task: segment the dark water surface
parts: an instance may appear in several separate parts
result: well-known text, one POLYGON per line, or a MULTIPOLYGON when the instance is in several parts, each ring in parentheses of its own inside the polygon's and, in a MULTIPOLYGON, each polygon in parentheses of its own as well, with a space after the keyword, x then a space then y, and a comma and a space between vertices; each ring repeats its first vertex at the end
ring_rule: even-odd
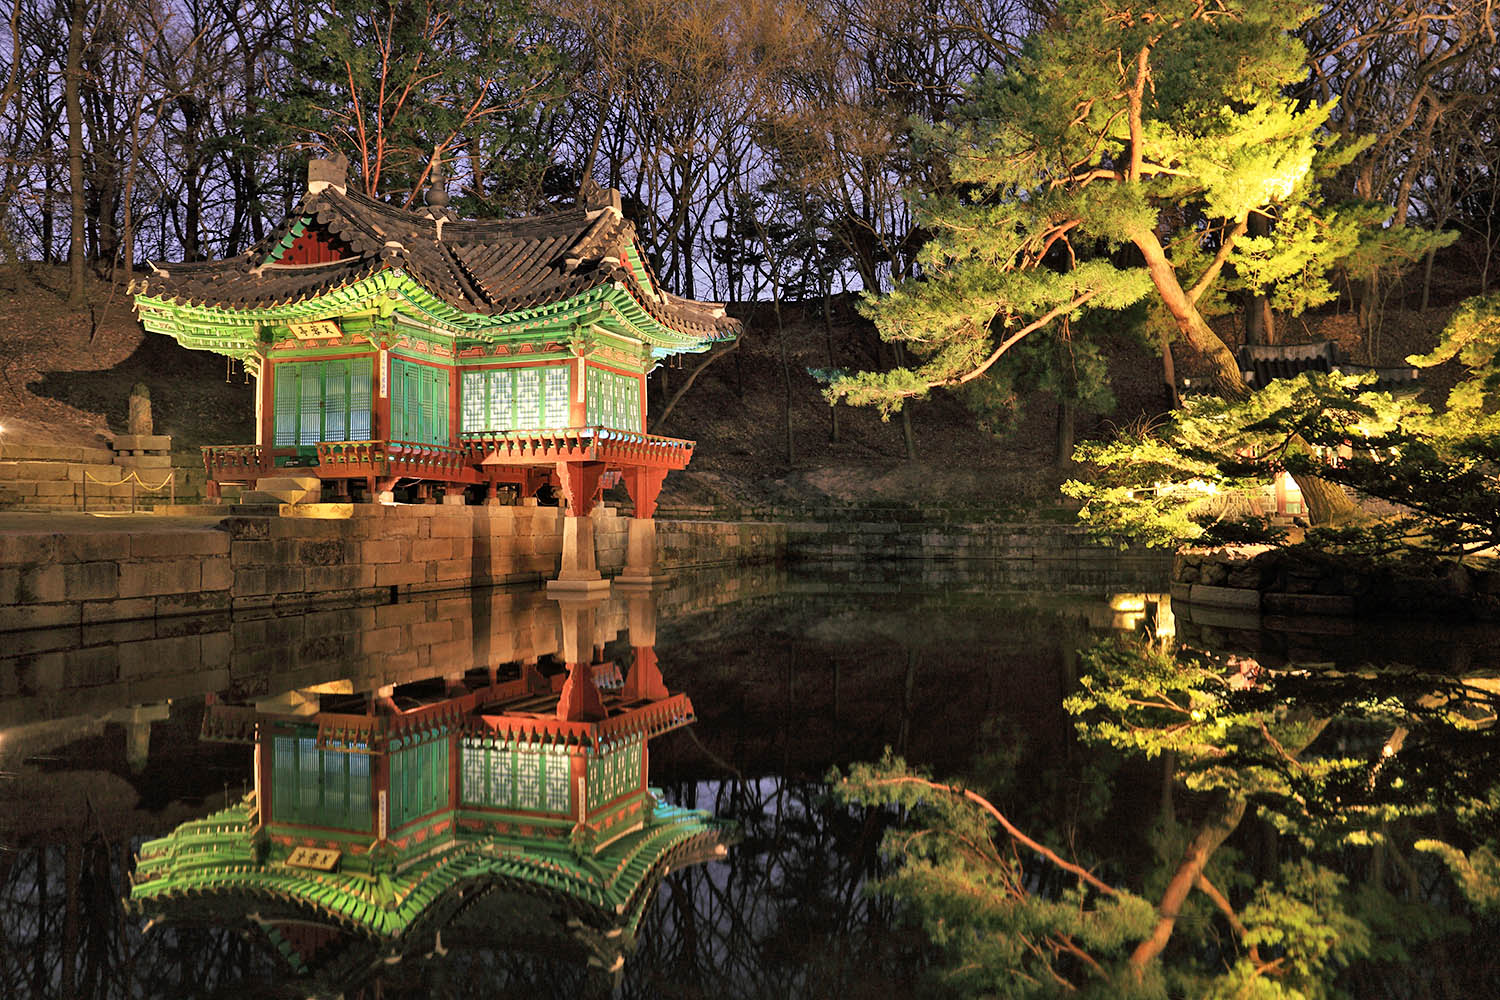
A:
MULTIPOLYGON (((205 657, 260 641, 268 651, 260 668, 234 673, 222 662, 174 663, 173 685, 146 704, 132 703, 132 686, 106 682, 73 698, 44 698, 21 683, 0 721, 0 997, 382 996, 819 998, 913 996, 932 957, 887 899, 864 891, 886 868, 878 847, 895 814, 832 805, 822 780, 831 767, 878 758, 886 748, 941 775, 983 775, 1013 820, 1041 838, 1106 861, 1105 873, 1127 879, 1153 856, 1151 832, 1164 806, 1162 765, 1099 755, 1080 743, 1061 701, 1077 682, 1081 649, 1109 634, 1172 633, 1174 624, 1159 577, 1070 581, 1065 569, 1045 580, 1028 568, 993 566, 981 572, 902 565, 810 574, 767 568, 736 575, 683 577, 658 593, 655 649, 667 687, 691 697, 698 722, 651 741, 650 780, 670 800, 738 823, 740 838, 724 859, 676 870, 665 877, 622 970, 603 971, 563 935, 532 933, 549 915, 496 902, 470 907, 432 947, 339 982, 299 980, 238 914, 190 925, 143 927, 121 905, 139 845, 239 799, 254 780, 249 747, 200 740, 207 696, 239 703, 283 699, 288 688, 358 693, 451 672, 402 661, 399 649, 377 658, 349 656, 337 613, 246 621, 224 617, 177 627, 205 657)), ((1418 626, 1267 633, 1239 622, 1175 622, 1185 642, 1270 666, 1308 662, 1333 672, 1401 664, 1454 676, 1494 676, 1495 636, 1487 631, 1418 626)), ((1468 926, 1406 957, 1366 968, 1342 987, 1355 996, 1500 996, 1495 927, 1454 899, 1442 904, 1468 926)), ((562 653, 557 605, 537 593, 501 592, 440 613, 472 614, 473 656, 457 667, 493 666, 520 650, 554 672, 562 653)), ((74 658, 96 663, 125 632, 13 638, 4 667, 25 679, 31 650, 79 647, 74 658)), ((630 664, 629 611, 616 594, 597 612, 603 657, 630 664)), ((1268 835, 1236 844, 1247 872, 1276 861, 1277 842, 1268 835)), ((1352 722, 1328 735, 1347 753, 1384 736, 1352 722)), ((1497 759, 1487 743, 1466 748, 1465 765, 1495 776, 1497 759)), ((1423 869, 1414 893, 1451 894, 1439 871, 1423 869)))

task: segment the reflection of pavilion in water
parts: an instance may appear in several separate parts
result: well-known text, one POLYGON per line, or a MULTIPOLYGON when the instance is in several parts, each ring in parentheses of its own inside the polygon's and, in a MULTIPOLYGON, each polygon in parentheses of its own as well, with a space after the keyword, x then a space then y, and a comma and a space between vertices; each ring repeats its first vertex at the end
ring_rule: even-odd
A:
POLYGON ((170 921, 245 922, 259 928, 295 970, 355 979, 404 954, 442 949, 441 932, 483 898, 509 893, 551 927, 525 927, 527 937, 568 935, 596 965, 618 968, 661 877, 670 869, 724 854, 728 828, 704 812, 668 806, 648 785, 649 739, 694 721, 688 696, 667 692, 655 659, 655 600, 648 590, 628 597, 634 661, 626 675, 596 653, 596 600, 559 600, 566 671, 547 677, 533 661, 508 678, 490 669, 357 694, 302 693, 254 705, 210 704, 204 723, 205 738, 255 745, 255 789, 242 802, 142 846, 129 903, 138 913, 170 921))

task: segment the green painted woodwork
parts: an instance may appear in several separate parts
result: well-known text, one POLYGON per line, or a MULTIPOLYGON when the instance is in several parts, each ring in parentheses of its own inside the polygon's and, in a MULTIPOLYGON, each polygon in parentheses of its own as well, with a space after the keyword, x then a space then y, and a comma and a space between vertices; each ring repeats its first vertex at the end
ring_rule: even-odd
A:
POLYGON ((447 370, 392 358, 390 380, 392 439, 416 443, 447 445, 451 443, 449 432, 449 383, 447 370))
POLYGON ((370 358, 358 358, 331 361, 279 362, 273 365, 274 409, 274 445, 278 447, 309 446, 321 441, 368 440, 371 435, 372 375, 370 358))
POLYGON ((279 261, 306 229, 312 221, 311 217, 304 216, 293 225, 288 233, 272 250, 261 263, 261 267, 279 261))
POLYGON ((136 308, 146 329, 175 337, 183 346, 239 356, 254 352, 260 341, 259 329, 307 321, 352 316, 395 315, 446 338, 477 339, 494 343, 522 342, 570 336, 575 329, 596 326, 613 335, 649 345, 656 357, 707 350, 711 342, 664 327, 649 315, 626 289, 607 284, 564 300, 492 316, 461 312, 430 294, 400 269, 381 271, 341 288, 305 300, 257 308, 231 309, 142 295, 136 296, 136 308))
POLYGON ((461 798, 465 805, 517 811, 534 811, 565 815, 570 812, 570 786, 571 766, 567 748, 560 745, 545 745, 474 738, 465 738, 460 745, 460 776, 461 798))
POLYGON ((605 746, 597 756, 590 755, 587 766, 587 810, 591 813, 616 799, 642 788, 642 751, 644 741, 638 739, 605 746))
POLYGON ((570 363, 562 362, 554 365, 505 368, 461 373, 461 422, 463 433, 568 427, 569 423, 569 407, 571 388, 570 363))
POLYGON ((389 755, 390 767, 389 812, 390 826, 393 831, 449 805, 449 741, 446 736, 394 750, 389 755))
POLYGON ((441 900, 455 892, 488 885, 502 890, 539 892, 588 914, 591 922, 636 933, 658 872, 684 853, 731 840, 733 828, 703 812, 665 805, 652 792, 641 828, 615 839, 591 855, 579 855, 568 841, 458 828, 422 844, 409 865, 395 873, 378 849, 374 857, 345 855, 338 871, 325 873, 289 867, 284 862, 295 845, 267 844, 256 832, 253 797, 142 845, 127 905, 135 914, 157 916, 210 905, 217 917, 295 911, 305 919, 309 911, 342 928, 384 940, 437 929, 423 922, 424 915, 444 913, 441 900))
POLYGON ((312 730, 305 735, 274 737, 272 746, 271 813, 276 823, 314 826, 356 831, 372 830, 370 757, 366 754, 318 748, 312 730))
POLYGON ((640 379, 588 365, 586 369, 586 425, 601 426, 630 431, 641 431, 640 379))

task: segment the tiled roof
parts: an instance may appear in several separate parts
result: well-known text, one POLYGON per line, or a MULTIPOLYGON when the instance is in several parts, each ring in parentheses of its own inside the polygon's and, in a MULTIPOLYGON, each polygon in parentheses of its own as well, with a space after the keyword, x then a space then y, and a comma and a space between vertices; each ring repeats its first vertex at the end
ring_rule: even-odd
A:
POLYGON ((644 261, 633 224, 610 205, 584 205, 543 215, 500 221, 465 221, 446 210, 410 211, 329 186, 309 196, 277 230, 238 257, 213 262, 153 265, 152 272, 132 283, 131 292, 186 304, 236 310, 267 308, 307 300, 350 285, 382 270, 400 270, 439 300, 466 314, 490 317, 566 300, 608 284, 624 287, 652 319, 675 332, 706 341, 732 338, 740 326, 720 305, 681 298, 663 290, 646 268, 631 261, 644 261), (351 255, 328 263, 284 264, 279 257, 304 230, 318 232, 348 247, 351 255))
POLYGON ((1330 341, 1318 341, 1313 343, 1294 345, 1242 345, 1237 352, 1237 361, 1247 383, 1254 387, 1263 387, 1275 379, 1290 379, 1306 371, 1357 373, 1374 373, 1378 380, 1377 385, 1384 388, 1414 385, 1418 378, 1417 370, 1409 367, 1395 368, 1379 368, 1355 363, 1342 357, 1337 345, 1330 341))

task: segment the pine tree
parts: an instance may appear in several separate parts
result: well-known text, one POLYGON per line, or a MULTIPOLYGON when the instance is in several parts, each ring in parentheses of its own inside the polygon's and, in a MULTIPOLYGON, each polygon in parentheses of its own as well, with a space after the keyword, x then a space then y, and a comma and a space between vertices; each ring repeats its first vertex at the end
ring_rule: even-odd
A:
MULTIPOLYGON (((833 385, 830 396, 895 411, 907 400, 976 379, 1025 336, 1056 330, 1059 320, 1090 310, 1121 308, 1151 296, 1166 311, 1181 338, 1208 363, 1217 392, 1232 402, 1250 394, 1231 351, 1205 321, 1200 303, 1229 287, 1274 296, 1278 307, 1292 313, 1329 299, 1328 270, 1354 252, 1375 217, 1366 206, 1329 206, 1320 193, 1319 180, 1349 161, 1360 146, 1334 143, 1325 127, 1331 104, 1298 104, 1283 92, 1306 74, 1304 48, 1289 32, 1317 9, 1301 0, 1229 0, 1207 4, 1188 0, 1140 4, 1071 0, 1060 5, 1050 29, 1033 37, 1009 73, 976 79, 968 102, 950 123, 922 131, 922 140, 946 156, 956 193, 919 197, 915 209, 933 238, 919 257, 920 275, 866 306, 884 338, 906 345, 922 362, 909 370, 851 376, 833 385), (1249 236, 1252 216, 1269 220, 1265 235, 1249 236)), ((1316 521, 1348 517, 1354 505, 1342 492, 1309 476, 1302 489, 1316 521)))

